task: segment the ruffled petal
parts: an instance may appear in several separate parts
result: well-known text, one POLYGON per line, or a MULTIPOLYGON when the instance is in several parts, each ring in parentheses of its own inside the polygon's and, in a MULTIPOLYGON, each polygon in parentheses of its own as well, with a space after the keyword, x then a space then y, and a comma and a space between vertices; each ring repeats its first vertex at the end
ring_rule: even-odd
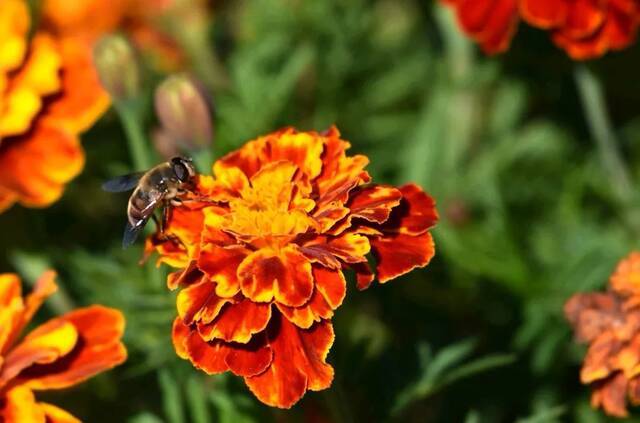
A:
POLYGON ((352 263, 367 262, 366 256, 370 251, 371 248, 369 238, 361 234, 350 232, 336 237, 326 238, 319 238, 310 242, 302 247, 301 250, 309 259, 331 268, 339 268, 340 264, 335 260, 337 258, 347 263, 352 263))
POLYGON ((627 381, 622 373, 619 373, 609 379, 598 384, 595 388, 591 398, 591 403, 594 408, 602 406, 607 414, 618 417, 628 417, 628 412, 626 407, 627 381))
POLYGON ((346 295, 346 282, 342 271, 322 268, 323 267, 314 266, 313 273, 316 289, 322 296, 333 310, 337 309, 342 303, 346 295))
POLYGON ((6 72, 14 70, 22 64, 27 51, 26 37, 30 26, 30 14, 26 3, 21 0, 3 0, 0 4, 0 33, 2 36, 0 39, 0 72, 6 72))
POLYGON ((176 271, 169 274, 167 278, 167 285, 168 289, 173 290, 177 289, 178 287, 189 286, 198 282, 201 281, 203 274, 197 267, 197 261, 193 260, 192 259, 186 267, 181 270, 176 271))
POLYGON ((189 326, 185 325, 180 317, 175 318, 172 327, 172 342, 177 355, 183 359, 189 359, 189 353, 186 344, 188 338, 190 333, 190 329, 189 326))
POLYGON ((583 366, 580 373, 581 382, 585 384, 591 383, 605 378, 611 375, 614 370, 610 363, 610 357, 615 355, 620 349, 623 344, 614 336, 612 332, 605 332, 597 337, 590 346, 584 360, 583 366))
POLYGON ((108 95, 101 86, 92 61, 90 44, 76 38, 65 38, 60 41, 60 50, 62 57, 62 85, 60 93, 48 101, 43 118, 50 120, 63 127, 75 134, 86 130, 93 125, 98 118, 106 111, 110 103, 108 95))
POLYGON ((284 160, 293 163, 310 179, 317 177, 320 173, 322 169, 322 162, 321 157, 324 147, 322 138, 312 133, 297 132, 293 130, 288 130, 279 136, 269 138, 268 147, 266 150, 268 154, 267 160, 275 162, 284 160))
POLYGON ((25 312, 23 318, 23 325, 25 325, 29 322, 46 299, 55 293, 58 288, 55 282, 55 279, 57 275, 55 271, 48 270, 41 275, 36 282, 33 289, 25 299, 25 312))
POLYGON ((211 181, 204 189, 209 197, 216 201, 221 201, 225 202, 238 197, 242 191, 248 188, 250 184, 249 180, 243 171, 237 167, 226 166, 220 162, 216 162, 213 166, 213 170, 215 177, 215 182, 211 181))
POLYGON ((38 365, 33 366, 23 372, 18 378, 27 386, 35 390, 48 389, 60 389, 74 385, 124 362, 127 355, 126 350, 120 340, 123 334, 125 322, 122 314, 117 310, 101 306, 92 306, 76 310, 56 319, 51 320, 49 324, 53 325, 59 322, 72 324, 80 335, 76 346, 70 353, 50 364, 38 365))
POLYGON ((22 296, 21 283, 20 278, 16 274, 10 273, 4 273, 0 275, 0 309, 7 307, 11 304, 17 299, 22 300, 22 296))
POLYGON ((490 0, 486 1, 468 0, 462 0, 456 3, 458 20, 461 26, 468 35, 477 41, 485 52, 489 54, 499 53, 505 51, 509 46, 517 25, 518 19, 517 0, 490 0))
POLYGON ((365 219, 371 222, 382 223, 388 219, 392 209, 400 204, 400 201, 403 196, 402 192, 392 186, 375 185, 354 190, 349 198, 348 206, 351 211, 351 216, 365 219))
POLYGON ((214 339, 220 339, 229 342, 234 342, 246 344, 250 341, 253 335, 262 331, 265 329, 271 316, 271 305, 262 303, 255 303, 247 299, 244 299, 236 304, 231 303, 226 305, 215 320, 210 323, 203 321, 202 324, 198 324, 198 330, 202 338, 206 341, 210 341, 214 339))
POLYGON ((42 325, 30 333, 18 346, 11 350, 5 358, 5 362, 0 375, 0 385, 1 385, 14 378, 23 370, 33 365, 38 364, 44 365, 52 363, 71 352, 75 347, 78 341, 79 335, 77 330, 74 325, 69 322, 54 319, 42 325))
POLYGON ((414 236, 401 234, 371 239, 373 253, 377 263, 377 270, 379 282, 383 283, 402 275, 416 268, 426 266, 435 254, 435 248, 433 239, 430 233, 426 233, 422 235, 414 236))
POLYGON ((264 372, 273 361, 273 352, 270 346, 265 343, 264 335, 253 339, 247 344, 238 345, 234 343, 227 354, 225 360, 230 369, 235 375, 245 377, 250 377, 264 372))
POLYGON ((249 253, 247 249, 239 246, 221 247, 214 244, 207 244, 201 249, 198 261, 198 267, 212 280, 216 281, 215 291, 218 296, 225 297, 231 297, 237 294, 240 289, 240 283, 237 274, 238 267, 249 253))
POLYGON ((184 341, 184 347, 187 357, 195 367, 210 375, 215 374, 220 374, 230 369, 225 360, 229 350, 228 346, 224 343, 219 341, 209 342, 204 341, 197 331, 190 331, 187 335, 184 341))
POLYGON ((41 402, 37 405, 44 411, 47 423, 81 423, 81 421, 66 411, 58 407, 51 404, 41 402))
POLYGON ((272 360, 272 352, 270 347, 266 344, 264 336, 256 336, 248 344, 232 344, 217 340, 210 342, 204 341, 197 331, 192 330, 179 319, 175 319, 173 330, 173 340, 176 351, 181 358, 188 359, 197 368, 202 370, 208 374, 219 374, 229 370, 239 376, 251 376, 261 373, 268 367, 272 360))
POLYGON ((60 87, 59 70, 61 63, 61 59, 58 53, 58 44, 47 34, 36 34, 30 45, 30 51, 27 59, 12 78, 9 87, 2 95, 3 107, 0 116, 0 137, 6 137, 24 134, 30 129, 42 108, 42 97, 57 92, 60 87))
POLYGON ((348 266, 356 272, 356 286, 358 290, 364 290, 368 288, 375 279, 375 275, 367 261, 362 263, 353 263, 348 266))
POLYGON ((210 323, 216 318, 225 304, 232 300, 228 298, 222 298, 216 295, 215 290, 215 283, 205 276, 198 282, 180 291, 177 297, 177 309, 179 315, 187 325, 201 321, 205 323, 210 323))
POLYGON ((18 197, 15 194, 0 187, 0 213, 4 212, 10 208, 18 201, 18 197))
POLYGON ((307 259, 292 246, 287 246, 278 252, 268 249, 261 249, 251 254, 242 262, 237 271, 241 284, 242 294, 256 302, 269 302, 273 300, 288 306, 299 306, 304 304, 311 296, 313 289, 313 279, 311 271, 311 265, 307 259))
POLYGON ((569 7, 569 3, 565 0, 520 0, 520 13, 523 19, 533 26, 544 29, 548 29, 560 26, 566 21, 569 7))
POLYGON ((228 168, 239 168, 249 178, 253 176, 262 166, 266 141, 264 137, 262 137, 254 141, 248 142, 241 148, 224 156, 218 161, 214 170, 216 173, 221 172, 228 168))
POLYGON ((273 351, 273 361, 266 371, 256 376, 245 378, 245 382, 251 391, 265 404, 282 408, 290 408, 302 397, 307 390, 322 390, 330 386, 333 378, 333 368, 326 361, 326 357, 334 339, 333 329, 330 323, 324 322, 316 324, 311 328, 306 330, 300 329, 282 317, 274 316, 272 323, 268 329, 268 341, 273 351))
POLYGON ((281 304, 276 304, 279 310, 285 318, 298 327, 304 329, 308 329, 315 323, 324 320, 332 318, 334 309, 316 287, 308 303, 300 307, 288 307, 281 304))
POLYGON ((574 0, 569 10, 566 21, 561 29, 567 37, 578 39, 588 37, 598 30, 603 25, 607 12, 603 7, 601 1, 597 0, 574 0))
POLYGON ((7 423, 46 423, 45 412, 36 402, 33 392, 28 388, 24 386, 16 386, 5 393, 5 402, 4 406, 0 405, 0 417, 7 423))
POLYGON ((382 231, 399 233, 403 234, 418 235, 422 234, 435 225, 438 219, 438 214, 435 207, 435 201, 418 186, 414 184, 408 184, 400 187, 403 197, 400 205, 394 209, 389 219, 380 227, 382 231))
POLYGON ((44 122, 37 125, 32 131, 25 135, 4 140, 0 146, 0 168, 4 170, 0 175, 0 187, 15 194, 20 202, 25 205, 35 207, 47 206, 58 199, 62 194, 64 185, 81 171, 84 165, 84 154, 77 138, 73 134, 44 122))

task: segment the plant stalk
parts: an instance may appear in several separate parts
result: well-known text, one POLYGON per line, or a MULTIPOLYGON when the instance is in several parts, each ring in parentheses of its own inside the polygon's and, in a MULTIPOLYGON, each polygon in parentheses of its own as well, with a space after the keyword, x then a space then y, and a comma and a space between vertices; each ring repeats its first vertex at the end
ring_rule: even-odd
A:
POLYGON ((620 152, 620 143, 612 127, 606 103, 603 87, 594 72, 582 63, 575 67, 574 75, 578 91, 589 130, 592 137, 596 141, 601 162, 607 175, 616 198, 624 207, 627 212, 625 217, 636 233, 640 233, 640 215, 634 206, 636 198, 633 187, 629 169, 620 152))
POLYGON ((148 144, 141 123, 141 117, 135 104, 120 103, 116 103, 115 108, 121 120, 127 139, 128 146, 135 171, 142 171, 150 168, 152 165, 147 148, 148 144))

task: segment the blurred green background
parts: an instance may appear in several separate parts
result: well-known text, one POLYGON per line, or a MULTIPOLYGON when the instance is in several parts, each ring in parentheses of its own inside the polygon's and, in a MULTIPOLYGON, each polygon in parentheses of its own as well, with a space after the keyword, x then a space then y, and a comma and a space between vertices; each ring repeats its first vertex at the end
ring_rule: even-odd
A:
MULTIPOLYGON (((328 359, 337 371, 331 390, 309 393, 290 411, 270 409, 253 398, 238 377, 208 377, 175 356, 169 336, 176 296, 165 288, 166 269, 138 265, 142 243, 124 251, 120 247, 127 198, 101 192, 102 181, 132 168, 125 135, 113 110, 82 138, 88 159, 84 172, 70 184, 62 200, 44 211, 16 207, 0 216, 0 265, 4 271, 16 271, 32 282, 43 268, 57 268, 62 291, 46 304, 41 319, 72 307, 100 303, 122 309, 129 321, 125 340, 131 354, 127 364, 71 390, 42 396, 89 422, 327 422, 394 421, 423 422, 501 422, 606 421, 602 414, 589 408, 589 391, 577 378, 585 348, 574 343, 561 311, 564 301, 575 292, 602 289, 617 261, 638 244, 640 203, 635 189, 640 161, 640 91, 640 48, 635 47, 588 64, 574 63, 553 46, 544 32, 521 28, 508 54, 487 59, 459 32, 451 14, 435 2, 411 0, 248 0, 215 2, 206 35, 208 46, 190 51, 195 74, 207 84, 215 106, 213 150, 217 158, 252 138, 287 125, 320 131, 335 123, 353 146, 351 152, 369 155, 374 182, 400 184, 415 180, 436 198, 441 220, 434 232, 437 255, 428 267, 386 284, 358 293, 353 284, 334 321, 337 338, 328 359), (624 166, 610 158, 618 148, 624 166), (207 67, 203 58, 216 60, 219 66, 207 67), (603 104, 609 109, 611 122, 604 120, 603 104)), ((147 66, 144 70, 145 131, 149 135, 155 121, 151 101, 153 87, 165 76, 147 66)))

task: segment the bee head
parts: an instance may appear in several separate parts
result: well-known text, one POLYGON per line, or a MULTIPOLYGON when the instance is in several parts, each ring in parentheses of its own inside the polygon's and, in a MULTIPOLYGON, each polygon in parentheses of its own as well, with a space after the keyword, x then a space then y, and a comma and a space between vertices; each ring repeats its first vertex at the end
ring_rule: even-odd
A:
POLYGON ((196 174, 195 168, 190 158, 179 157, 175 157, 170 160, 170 162, 174 175, 181 182, 187 182, 191 180, 196 174))

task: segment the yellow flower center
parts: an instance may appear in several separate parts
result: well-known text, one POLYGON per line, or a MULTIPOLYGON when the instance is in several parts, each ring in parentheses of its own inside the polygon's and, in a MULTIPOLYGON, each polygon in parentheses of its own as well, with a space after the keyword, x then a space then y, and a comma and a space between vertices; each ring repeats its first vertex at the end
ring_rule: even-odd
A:
POLYGON ((229 201, 230 211, 223 225, 223 229, 252 239, 265 240, 270 244, 284 245, 298 234, 306 232, 315 222, 307 213, 315 203, 308 198, 308 191, 301 188, 302 184, 292 180, 297 168, 289 162, 279 162, 267 167, 254 176, 251 180, 240 192, 240 197, 229 201))

